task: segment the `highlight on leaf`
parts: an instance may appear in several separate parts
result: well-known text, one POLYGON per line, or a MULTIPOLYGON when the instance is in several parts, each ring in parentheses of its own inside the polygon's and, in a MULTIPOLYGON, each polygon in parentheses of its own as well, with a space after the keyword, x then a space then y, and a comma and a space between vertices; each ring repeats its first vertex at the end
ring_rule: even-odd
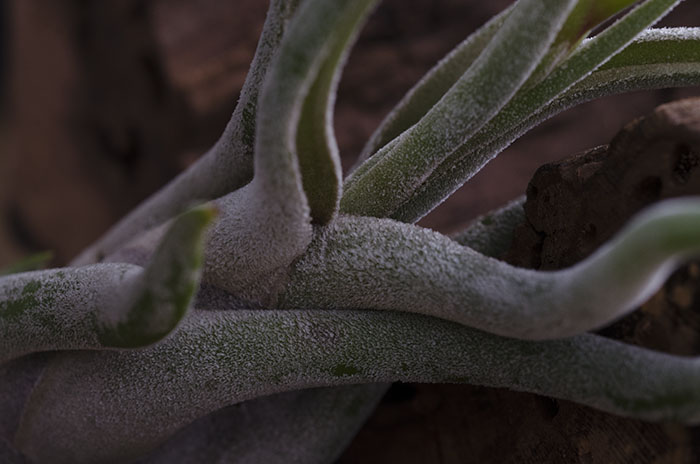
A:
POLYGON ((521 0, 514 6, 493 38, 470 67, 430 111, 408 131, 403 133, 388 153, 375 155, 382 157, 360 176, 356 173, 346 181, 345 192, 341 201, 341 211, 350 214, 359 214, 377 217, 391 216, 398 206, 410 198, 413 191, 422 184, 424 178, 456 148, 475 133, 505 105, 525 82, 547 51, 562 23, 575 4, 575 0, 521 0), (373 200, 377 196, 383 199, 381 203, 373 200))
POLYGON ((700 255, 700 201, 696 199, 666 201, 638 216, 613 241, 574 267, 556 272, 541 272, 518 268, 475 252, 431 231, 385 219, 347 217, 339 220, 315 239, 305 256, 297 262, 279 305, 297 309, 305 304, 320 308, 337 309, 365 308, 417 312, 446 319, 504 336, 527 339, 548 339, 572 336, 601 327, 635 308, 659 288, 678 263, 700 255), (320 288, 333 290, 321 293, 320 288))

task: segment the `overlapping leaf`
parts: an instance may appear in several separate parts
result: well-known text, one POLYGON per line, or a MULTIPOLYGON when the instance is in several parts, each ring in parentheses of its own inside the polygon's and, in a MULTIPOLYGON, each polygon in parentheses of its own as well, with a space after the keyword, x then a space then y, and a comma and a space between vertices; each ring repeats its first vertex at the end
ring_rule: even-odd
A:
POLYGON ((666 201, 640 215, 611 242, 574 267, 556 272, 542 272, 513 267, 501 261, 489 258, 429 230, 385 219, 345 217, 317 236, 308 253, 297 263, 281 302, 285 307, 364 308, 418 312, 443 318, 505 336, 529 339, 546 339, 570 336, 600 327, 633 309, 656 291, 680 261, 700 255, 700 201, 696 199, 666 201))
MULTIPOLYGON (((376 201, 370 185, 378 185, 387 190, 382 196, 383 214, 369 214, 379 216, 388 216, 404 221, 413 222, 431 210, 496 155, 498 151, 479 152, 481 157, 474 152, 538 111, 571 86, 605 62, 622 49, 640 33, 671 10, 681 0, 647 0, 631 11, 619 21, 579 47, 538 82, 530 82, 519 92, 485 125, 476 134, 464 134, 461 140, 449 145, 438 145, 441 156, 433 159, 433 163, 425 163, 409 150, 393 144, 390 150, 382 150, 374 156, 380 156, 367 171, 349 178, 343 203, 343 210, 352 214, 376 201), (389 177, 381 175, 382 169, 402 170, 404 156, 412 159, 413 177, 420 182, 407 184, 396 180, 396 176, 389 177)), ((442 109, 445 114, 453 114, 456 109, 454 104, 449 111, 442 109)), ((422 121, 432 124, 426 115, 422 121)), ((417 130, 418 124, 408 132, 417 130)))
POLYGON ((700 33, 698 28, 672 28, 646 30, 625 49, 598 69, 547 104, 527 115, 523 111, 522 118, 496 128, 482 131, 469 142, 455 152, 427 178, 425 183, 417 190, 413 198, 401 207, 407 217, 419 217, 431 210, 481 168, 478 160, 484 163, 499 153, 519 137, 548 118, 576 105, 602 97, 631 91, 696 85, 700 85, 700 33))
POLYGON ((363 19, 374 4, 374 0, 353 1, 347 0, 326 1, 310 0, 302 4, 289 26, 260 97, 256 139, 255 175, 251 183, 217 201, 222 213, 210 237, 205 273, 207 281, 240 297, 268 304, 284 280, 287 268, 308 246, 312 233, 311 221, 326 222, 334 216, 340 191, 338 158, 329 119, 337 75, 347 49, 363 19), (319 135, 313 131, 319 128, 324 129, 319 135), (316 169, 315 177, 308 173, 316 169))
POLYGON ((142 347, 160 340, 173 330, 188 310, 194 291, 198 285, 202 259, 203 230, 212 218, 212 209, 200 208, 181 215, 171 227, 147 268, 123 264, 101 264, 83 267, 22 273, 0 278, 0 363, 33 352, 73 349, 133 348, 142 347))
POLYGON ((75 463, 133 459, 157 445, 182 426, 203 415, 230 404, 278 392, 320 386, 393 381, 460 382, 525 390, 584 403, 613 413, 653 420, 678 420, 690 423, 700 422, 700 362, 657 353, 590 335, 549 342, 527 342, 503 338, 445 321, 417 315, 371 311, 197 311, 183 323, 182 328, 166 341, 144 351, 84 352, 64 355, 48 369, 29 399, 16 440, 20 449, 32 459, 75 463))
POLYGON ((449 154, 477 131, 502 108, 525 82, 545 54, 575 4, 575 0, 521 0, 514 6, 493 38, 467 71, 426 115, 409 130, 401 134, 389 153, 374 155, 381 156, 370 169, 348 179, 341 203, 342 210, 347 213, 384 217, 392 214, 400 204, 406 201, 429 173, 449 154))

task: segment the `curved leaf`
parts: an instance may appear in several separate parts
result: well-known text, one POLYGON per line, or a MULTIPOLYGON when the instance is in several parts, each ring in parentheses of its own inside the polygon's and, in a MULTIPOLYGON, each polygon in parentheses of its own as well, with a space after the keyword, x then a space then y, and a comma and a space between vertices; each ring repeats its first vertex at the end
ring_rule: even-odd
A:
POLYGON ((482 160, 485 164, 523 134, 547 119, 567 109, 582 103, 606 96, 639 90, 700 85, 700 28, 670 28, 645 31, 629 46, 597 70, 537 111, 497 130, 483 130, 467 144, 454 153, 432 173, 412 198, 400 208, 398 215, 407 218, 421 217, 455 191, 482 166, 474 160, 482 160))
POLYGON ((372 165, 366 162, 373 154, 421 119, 459 79, 468 69, 478 57, 494 36, 513 7, 509 7, 490 20, 461 43, 432 68, 402 99, 374 132, 363 149, 356 164, 358 170, 355 174, 360 175, 372 165))
POLYGON ((576 0, 520 0, 510 12, 498 32, 468 70, 421 120, 401 135, 390 153, 383 154, 370 169, 360 175, 354 174, 345 182, 345 192, 341 201, 341 210, 346 213, 383 217, 392 214, 400 204, 407 200, 430 172, 437 166, 456 148, 469 138, 500 110, 525 82, 547 51, 576 0))
MULTIPOLYGON (((392 204, 384 208, 387 216, 406 222, 415 222, 439 204, 457 188, 477 172, 498 153, 479 149, 531 116, 622 49, 647 27, 662 17, 681 0, 646 0, 614 24, 592 39, 586 41, 556 67, 540 82, 526 86, 520 91, 477 133, 469 139, 465 138, 458 144, 452 145, 434 165, 424 169, 414 160, 413 167, 423 174, 419 183, 401 187, 402 193, 385 193, 382 203, 392 204)), ((366 182, 364 177, 357 180, 357 202, 370 202, 372 198, 367 187, 359 188, 366 182)), ((346 209, 348 213, 353 213, 353 209, 346 209)), ((346 191, 351 191, 348 185, 346 191)))
POLYGON ((159 344, 142 351, 65 353, 47 370, 31 396, 15 441, 19 449, 32 459, 63 463, 126 461, 148 452, 184 425, 208 413, 241 401, 278 392, 320 386, 393 381, 460 382, 516 389, 577 401, 610 412, 652 420, 678 420, 693 423, 700 421, 700 363, 696 360, 665 355, 590 335, 549 342, 527 342, 503 338, 438 319, 417 315, 368 311, 269 311, 195 311, 176 334, 159 344))
POLYGON ((183 211, 184 206, 196 201, 216 199, 247 184, 253 178, 253 159, 255 139, 255 125, 259 93, 271 62, 278 49, 288 22, 296 10, 299 0, 271 0, 269 9, 252 63, 233 114, 222 135, 213 147, 194 164, 149 198, 121 220, 96 242, 74 259, 72 265, 83 265, 101 261, 103 257, 111 254, 124 244, 138 235, 165 222, 183 211))
MULTIPOLYGON (((363 149, 356 163, 358 175, 371 167, 374 163, 365 163, 376 151, 408 129, 430 110, 477 58, 503 23, 512 6, 493 18, 471 35, 441 60, 414 86, 381 123, 363 149)), ((636 2, 638 0, 579 0, 574 7, 543 60, 548 62, 546 67, 550 67, 559 62, 562 54, 566 54, 596 25, 636 2)), ((544 63, 538 65, 541 69, 544 63)))
POLYGON ((642 33, 638 39, 608 62, 557 97, 539 108, 531 108, 531 114, 522 113, 521 118, 513 118, 506 123, 502 121, 489 125, 466 144, 449 156, 445 162, 433 171, 411 199, 401 206, 395 216, 407 218, 422 217, 456 190, 485 164, 523 134, 550 117, 566 109, 581 103, 605 96, 638 90, 695 85, 700 83, 697 28, 654 29, 642 33))
POLYGON ((558 48, 564 44, 567 51, 571 50, 581 40, 587 36, 592 29, 625 9, 638 2, 640 0, 579 0, 566 21, 553 44, 553 48, 558 48))
MULTIPOLYGON (((261 398, 219 411, 197 421, 176 434, 150 456, 138 462, 145 464, 168 463, 178 459, 190 461, 285 464, 289 462, 333 462, 387 390, 388 384, 371 384, 346 387, 330 387, 292 392, 261 398), (358 414, 347 414, 353 410, 358 414)), ((480 252, 495 256, 505 251, 515 226, 524 216, 522 209, 523 197, 479 219, 453 239, 480 252)), ((231 302, 202 297, 201 291, 198 303, 208 307, 225 309, 231 302)))
POLYGON ((202 257, 203 228, 211 221, 213 211, 209 208, 197 208, 177 218, 154 255, 152 263, 145 269, 127 264, 101 264, 81 267, 23 273, 0 278, 0 363, 32 352, 70 349, 134 348, 145 346, 161 339, 173 330, 187 311, 199 279, 202 257))
POLYGON ((700 255, 700 201, 696 199, 678 199, 659 203, 638 216, 614 240, 574 267, 556 272, 541 272, 515 267, 480 254, 432 231, 386 219, 344 217, 318 235, 305 255, 297 263, 279 304, 285 307, 356 308, 409 311, 440 317, 501 335, 527 339, 547 339, 570 336, 600 327, 630 311, 659 288, 681 260, 700 255))
MULTIPOLYGON (((206 281, 240 297, 266 304, 274 297, 285 277, 286 269, 307 247, 312 237, 312 213, 304 187, 309 187, 302 178, 300 163, 311 169, 302 159, 309 155, 309 162, 326 164, 320 173, 337 170, 337 158, 332 149, 319 145, 311 146, 307 129, 326 124, 334 89, 338 65, 342 60, 346 46, 375 0, 310 0, 303 3, 289 26, 260 97, 256 136, 255 175, 251 183, 217 201, 222 215, 210 235, 205 270, 206 281), (305 127, 300 135, 300 121, 304 121, 305 127), (299 147, 309 151, 300 152, 299 147)), ((323 179, 307 180, 319 188, 312 195, 326 195, 337 186, 330 177, 328 186, 320 187, 323 179)), ((325 210, 321 207, 317 221, 327 220, 336 207, 325 210)))

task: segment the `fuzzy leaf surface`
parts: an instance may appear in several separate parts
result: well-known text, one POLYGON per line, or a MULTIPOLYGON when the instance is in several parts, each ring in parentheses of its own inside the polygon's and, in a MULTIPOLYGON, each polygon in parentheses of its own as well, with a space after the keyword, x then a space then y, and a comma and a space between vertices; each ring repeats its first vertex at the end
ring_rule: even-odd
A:
POLYGON ((692 198, 664 201, 640 214, 610 242, 578 265, 554 273, 518 268, 480 254, 430 230, 386 219, 343 217, 318 235, 303 258, 298 261, 281 302, 284 307, 299 308, 306 304, 320 309, 360 308, 417 312, 447 319, 504 336, 528 339, 549 339, 569 336, 598 328, 632 310, 657 290, 680 262, 700 255, 700 199, 692 198))
POLYGON ((344 195, 341 201, 341 212, 381 217, 390 216, 423 182, 426 176, 456 148, 467 140, 501 109, 525 82, 547 51, 576 0, 520 0, 508 14, 503 24, 483 51, 465 73, 421 120, 400 136, 390 152, 374 155, 380 156, 369 170, 350 176, 346 182, 344 195))
POLYGON ((172 337, 153 347, 139 351, 65 353, 47 370, 31 396, 15 441, 21 451, 33 459, 72 463, 126 461, 148 452, 181 427, 210 412, 238 402, 279 392, 321 386, 394 381, 460 383, 512 388, 572 400, 613 413, 652 420, 677 420, 694 424, 700 420, 700 364, 698 360, 664 355, 591 335, 546 342, 532 342, 507 339, 434 318, 411 314, 370 311, 270 311, 195 311, 172 337), (78 434, 86 439, 79 445, 74 438, 78 434))
MULTIPOLYGON (((586 41, 558 65, 541 81, 524 87, 485 125, 475 134, 450 147, 438 163, 425 170, 420 185, 411 186, 410 191, 390 196, 393 205, 386 216, 406 222, 415 222, 429 212, 497 155, 500 151, 486 151, 478 149, 530 117, 577 82, 582 79, 621 50, 646 28, 656 22, 672 9, 681 0, 646 0, 614 24, 593 38, 586 41), (453 177, 455 181, 445 180, 444 176, 453 177), (394 201, 400 196, 402 201, 394 201)), ((366 184, 362 195, 367 195, 365 202, 372 198, 366 184)), ((365 179, 356 179, 357 183, 364 184, 365 179)), ((380 152, 376 156, 385 156, 380 152)))
POLYGON ((313 223, 324 224, 332 220, 338 209, 342 187, 342 172, 337 145, 333 131, 333 112, 338 81, 349 52, 368 13, 378 1, 375 0, 363 0, 353 2, 342 8, 347 8, 348 12, 338 26, 327 39, 327 55, 305 99, 298 124, 296 137, 299 160, 304 189, 310 208, 313 223))
POLYGON ((203 231, 212 218, 212 209, 200 208, 188 212, 176 219, 147 268, 126 264, 100 264, 82 267, 14 274, 0 279, 0 363, 34 352, 73 349, 137 348, 148 345, 161 339, 173 330, 188 310, 199 279, 202 260, 203 231))
POLYGON ((373 164, 365 162, 378 150, 394 139, 421 119, 463 75, 478 57, 502 25, 512 7, 505 10, 493 18, 472 34, 441 60, 409 91, 382 122, 369 139, 362 151, 357 162, 358 176, 373 164))
MULTIPOLYGON (((417 219, 433 209, 515 140, 540 123, 566 109, 596 98, 638 90, 699 85, 700 81, 698 53, 698 28, 669 28, 644 31, 626 48, 617 55, 555 98, 543 105, 522 110, 519 118, 509 118, 499 115, 469 141, 449 156, 444 163, 434 170, 409 201, 403 204, 395 216, 417 219)), ((587 46, 587 40, 581 46, 587 46)))
MULTIPOLYGON (((268 305, 285 279, 288 266, 304 252, 312 237, 312 212, 305 190, 300 159, 308 155, 312 161, 327 165, 320 173, 337 170, 337 157, 326 150, 315 151, 303 143, 299 146, 299 123, 306 115, 306 124, 325 125, 330 95, 334 89, 335 70, 355 30, 373 4, 373 0, 354 1, 348 0, 308 0, 302 4, 291 22, 270 70, 259 101, 255 155, 255 176, 248 185, 216 201, 222 215, 210 234, 205 269, 205 281, 242 298, 268 305), (321 101, 321 108, 305 113, 308 104, 313 107, 321 101), (311 151, 298 152, 300 147, 311 151)), ((331 176, 327 181, 331 191, 340 187, 331 176)), ((316 195, 327 195, 330 191, 322 189, 316 195)))

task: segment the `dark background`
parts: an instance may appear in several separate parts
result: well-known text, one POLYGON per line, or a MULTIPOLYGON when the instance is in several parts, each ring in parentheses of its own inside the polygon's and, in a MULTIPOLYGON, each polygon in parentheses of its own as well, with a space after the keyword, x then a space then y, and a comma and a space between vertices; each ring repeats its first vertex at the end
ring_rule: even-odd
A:
MULTIPOLYGON (((0 267, 28 253, 47 249, 55 251, 55 264, 62 265, 143 199, 196 159, 217 139, 234 107, 264 19, 267 3, 260 0, 8 0, 0 2, 2 52, 3 116, 0 131, 0 267)), ((691 446, 682 427, 663 426, 664 436, 677 434, 675 445, 612 416, 587 412, 539 397, 464 386, 396 386, 340 462, 687 462, 691 446), (638 443, 625 455, 610 430, 628 430, 627 442, 638 443), (569 408, 568 422, 557 422, 561 409, 569 408)), ((352 54, 340 86, 336 112, 336 131, 345 167, 349 166, 374 128, 401 96, 441 57, 476 28, 511 2, 504 0, 385 0, 371 19, 352 54)), ((475 215, 499 205, 524 192, 528 179, 539 165, 607 142, 627 121, 651 111, 657 104, 700 92, 699 88, 636 93, 593 102, 566 112, 525 136, 421 223, 446 233, 464 227, 475 215)), ((667 25, 700 25, 700 2, 688 0, 663 22, 667 25)))

